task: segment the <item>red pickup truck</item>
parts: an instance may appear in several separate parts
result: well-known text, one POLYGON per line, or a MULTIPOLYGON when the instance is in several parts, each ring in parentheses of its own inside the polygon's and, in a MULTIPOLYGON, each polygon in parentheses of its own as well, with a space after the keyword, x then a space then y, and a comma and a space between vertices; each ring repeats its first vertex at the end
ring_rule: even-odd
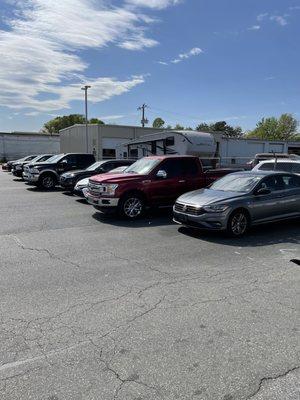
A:
POLYGON ((93 176, 90 180, 85 196, 89 204, 93 205, 98 210, 105 213, 113 211, 118 211, 120 215, 130 219, 135 219, 141 216, 147 207, 157 207, 172 206, 177 198, 183 193, 205 187, 220 177, 232 172, 232 170, 213 170, 204 172, 199 158, 192 156, 152 156, 140 159, 126 169, 125 173, 93 176))

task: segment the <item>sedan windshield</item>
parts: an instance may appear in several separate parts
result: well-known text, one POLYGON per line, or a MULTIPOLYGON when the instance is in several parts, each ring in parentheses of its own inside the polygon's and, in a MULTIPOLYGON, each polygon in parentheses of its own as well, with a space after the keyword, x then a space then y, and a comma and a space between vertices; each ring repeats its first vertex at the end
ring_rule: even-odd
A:
POLYGON ((93 171, 99 167, 107 161, 99 161, 97 162, 96 162, 90 166, 85 170, 89 171, 93 171))
POLYGON ((255 175, 229 174, 213 183, 210 187, 210 189, 228 192, 244 192, 246 193, 252 191, 256 185, 262 178, 261 176, 255 175))
POLYGON ((142 175, 146 175, 150 173, 160 162, 162 160, 149 158, 144 158, 137 161, 126 169, 125 173, 134 173, 142 175))

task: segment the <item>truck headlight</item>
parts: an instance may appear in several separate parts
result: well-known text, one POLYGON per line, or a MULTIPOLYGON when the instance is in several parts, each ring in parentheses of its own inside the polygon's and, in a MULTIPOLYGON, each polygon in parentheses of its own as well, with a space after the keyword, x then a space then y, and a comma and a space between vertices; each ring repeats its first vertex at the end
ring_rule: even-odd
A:
POLYGON ((106 196, 114 196, 115 194, 116 189, 118 188, 118 184, 107 184, 103 185, 103 192, 102 194, 106 196))
POLYGON ((228 205, 218 204, 220 205, 208 205, 203 207, 203 209, 207 212, 212 212, 221 213, 227 210, 228 209, 228 205))

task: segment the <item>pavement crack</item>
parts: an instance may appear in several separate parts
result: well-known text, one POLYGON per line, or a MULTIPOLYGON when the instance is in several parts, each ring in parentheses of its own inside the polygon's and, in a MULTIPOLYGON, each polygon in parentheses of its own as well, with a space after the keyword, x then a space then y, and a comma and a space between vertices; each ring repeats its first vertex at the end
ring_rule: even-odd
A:
POLYGON ((68 265, 71 265, 77 268, 81 268, 81 266, 80 265, 69 260, 66 260, 54 254, 49 250, 45 248, 37 248, 25 246, 19 238, 15 235, 7 235, 13 239, 13 240, 21 249, 29 251, 38 252, 42 252, 46 254, 52 259, 54 259, 62 262, 68 265))
POLYGON ((269 381, 273 381, 287 376, 288 374, 297 370, 300 368, 300 366, 296 366, 284 372, 274 376, 266 377, 261 378, 258 385, 257 389, 249 396, 245 399, 248 400, 254 398, 260 391, 265 383, 269 381))

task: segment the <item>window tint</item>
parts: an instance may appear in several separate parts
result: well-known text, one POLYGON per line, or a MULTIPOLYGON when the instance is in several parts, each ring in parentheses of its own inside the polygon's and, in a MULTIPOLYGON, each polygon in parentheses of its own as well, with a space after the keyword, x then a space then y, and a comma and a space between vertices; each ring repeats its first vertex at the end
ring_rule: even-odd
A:
POLYGON ((286 187, 286 189, 291 189, 300 188, 300 177, 294 176, 283 176, 283 180, 286 187))
POLYGON ((273 170, 274 168, 274 163, 266 163, 264 164, 263 164, 257 169, 262 170, 273 170))
POLYGON ((261 185, 261 188, 265 188, 270 189, 273 193, 273 191, 277 191, 284 190, 286 187, 282 176, 271 176, 265 179, 264 180, 261 185))
POLYGON ((115 168, 116 166, 114 162, 108 162, 104 163, 101 167, 104 172, 108 172, 115 168))
POLYGON ((183 168, 183 164, 181 161, 183 160, 170 159, 165 161, 164 161, 159 168, 161 170, 162 170, 166 171, 167 175, 167 178, 172 178, 179 177, 184 175, 183 168))
POLYGON ((292 170, 293 174, 294 173, 300 174, 300 163, 293 163, 292 170))
POLYGON ((198 174, 199 172, 198 165, 195 159, 184 159, 181 161, 183 166, 184 174, 190 176, 194 176, 198 174))

